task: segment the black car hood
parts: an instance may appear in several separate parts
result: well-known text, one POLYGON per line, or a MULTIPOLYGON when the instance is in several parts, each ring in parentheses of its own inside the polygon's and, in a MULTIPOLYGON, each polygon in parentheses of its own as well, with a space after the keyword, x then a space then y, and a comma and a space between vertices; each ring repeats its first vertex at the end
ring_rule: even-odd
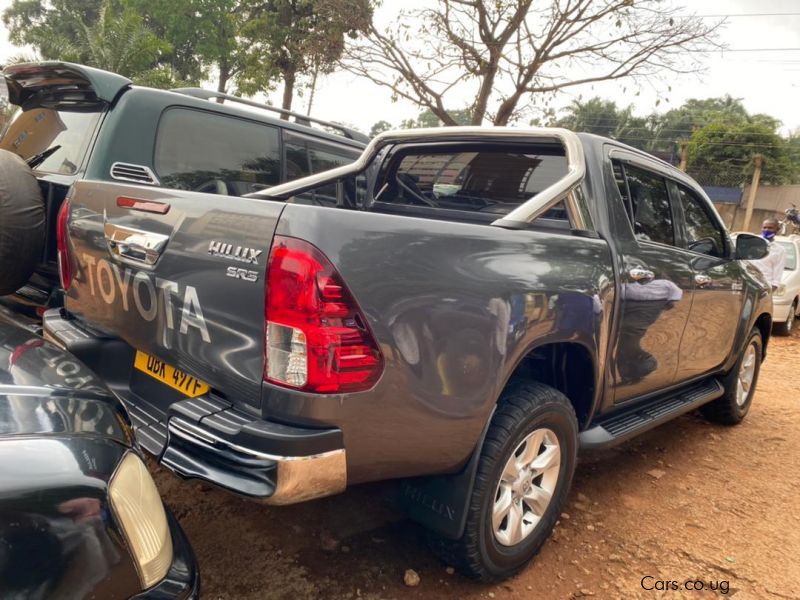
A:
POLYGON ((63 351, 33 333, 0 317, 0 440, 9 436, 52 435, 62 436, 85 435, 108 438, 130 447, 134 443, 128 415, 120 402, 87 367, 70 354, 63 351))

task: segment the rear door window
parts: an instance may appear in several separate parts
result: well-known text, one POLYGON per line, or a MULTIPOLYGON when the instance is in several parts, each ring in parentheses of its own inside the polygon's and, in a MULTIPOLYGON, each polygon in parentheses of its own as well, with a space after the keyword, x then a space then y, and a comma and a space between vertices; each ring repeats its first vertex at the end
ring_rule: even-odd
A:
POLYGON ((640 241, 653 242, 669 245, 675 245, 674 222, 665 178, 658 174, 629 164, 623 164, 625 180, 623 185, 618 181, 621 194, 628 207, 629 215, 636 239, 640 241))
POLYGON ((193 109, 172 108, 163 113, 157 135, 155 155, 155 169, 164 187, 179 189, 240 196, 276 185, 280 182, 280 151, 278 128, 252 121, 193 109))
POLYGON ((45 151, 49 155, 35 167, 39 171, 69 175, 75 174, 81 166, 102 114, 102 107, 98 106, 94 108, 74 110, 43 108, 33 108, 23 111, 18 111, 8 125, 0 141, 0 148, 14 153, 27 160, 45 151))

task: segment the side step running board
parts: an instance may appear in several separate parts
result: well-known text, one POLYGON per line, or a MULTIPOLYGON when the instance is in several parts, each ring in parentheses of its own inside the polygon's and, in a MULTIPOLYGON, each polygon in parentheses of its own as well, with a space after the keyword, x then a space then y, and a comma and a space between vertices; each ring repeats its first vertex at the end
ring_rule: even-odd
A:
POLYGON ((672 395, 641 404, 596 422, 592 427, 582 432, 579 436, 580 450, 593 450, 611 447, 668 421, 680 415, 691 411, 706 403, 722 396, 724 389, 717 379, 711 379, 676 392, 672 395))

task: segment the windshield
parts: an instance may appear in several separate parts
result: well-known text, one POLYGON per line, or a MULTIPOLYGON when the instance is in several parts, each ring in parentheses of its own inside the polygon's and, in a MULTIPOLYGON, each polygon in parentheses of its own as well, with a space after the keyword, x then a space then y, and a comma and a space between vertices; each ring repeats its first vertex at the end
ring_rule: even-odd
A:
POLYGON ((786 260, 784 270, 795 270, 797 266, 797 256, 795 244, 791 242, 784 242, 780 241, 782 242, 778 242, 786 251, 786 260))
POLYGON ((67 175, 75 174, 81 164, 102 113, 100 110, 80 111, 37 107, 17 112, 0 139, 0 148, 13 152, 26 160, 58 145, 58 148, 36 166, 36 170, 67 175))

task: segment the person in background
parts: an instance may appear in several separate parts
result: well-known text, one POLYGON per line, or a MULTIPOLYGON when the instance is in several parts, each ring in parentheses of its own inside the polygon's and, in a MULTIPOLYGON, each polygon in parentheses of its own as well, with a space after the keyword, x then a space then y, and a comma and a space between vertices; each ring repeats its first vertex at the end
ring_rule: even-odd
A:
POLYGON ((762 236, 768 243, 768 254, 764 258, 752 261, 752 264, 758 268, 772 287, 773 292, 777 289, 780 284, 786 261, 786 251, 782 246, 774 241, 775 236, 779 230, 779 223, 777 219, 769 218, 762 222, 762 236))

